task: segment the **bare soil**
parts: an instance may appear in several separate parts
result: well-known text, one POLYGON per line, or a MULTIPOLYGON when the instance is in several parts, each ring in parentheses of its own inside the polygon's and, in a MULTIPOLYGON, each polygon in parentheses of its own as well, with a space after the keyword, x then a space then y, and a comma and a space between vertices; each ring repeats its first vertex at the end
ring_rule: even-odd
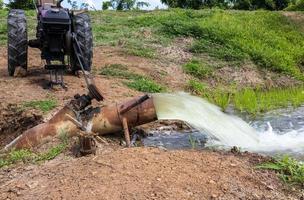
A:
MULTIPOLYGON (((0 199, 285 199, 302 199, 302 191, 298 188, 289 187, 283 184, 273 172, 254 169, 256 164, 269 159, 255 154, 235 154, 227 152, 199 151, 168 151, 156 148, 146 148, 142 147, 126 149, 119 146, 118 142, 100 145, 96 155, 79 158, 75 158, 69 150, 55 159, 38 165, 34 164, 21 164, 0 169, 0 199)), ((19 105, 26 101, 55 98, 60 106, 47 115, 52 114, 68 101, 77 93, 83 94, 86 90, 84 80, 71 75, 66 75, 65 80, 68 87, 68 92, 62 89, 54 90, 45 89, 48 82, 48 74, 42 67, 39 51, 30 49, 29 64, 29 69, 27 77, 8 77, 6 70, 6 48, 0 48, 1 55, 0 62, 0 99, 1 103, 0 112, 0 135, 1 145, 7 143, 23 131, 41 122, 45 118, 50 117, 36 111, 18 110, 16 105, 19 105)), ((96 83, 106 98, 102 104, 108 104, 122 101, 141 94, 139 92, 129 89, 118 79, 98 75, 99 69, 109 64, 122 64, 137 73, 146 75, 163 84, 173 91, 183 90, 185 84, 189 78, 183 73, 179 64, 174 62, 163 62, 127 55, 118 48, 106 47, 97 47, 94 52, 93 69, 96 83)), ((266 84, 264 75, 256 75, 262 72, 249 69, 238 72, 246 77, 246 73, 250 73, 248 84, 266 84), (253 79, 251 75, 258 78, 253 79)), ((188 58, 188 54, 183 54, 181 48, 171 47, 162 52, 174 59, 182 56, 178 62, 188 58)), ((242 84, 248 79, 239 80, 242 84)), ((228 71, 220 74, 232 73, 228 71)), ((236 73, 235 79, 239 78, 236 73)))
POLYGON ((38 166, 36 165, 22 166, 0 171, 0 199, 247 199, 299 199, 300 195, 281 184, 274 172, 254 170, 255 163, 265 159, 259 156, 250 154, 236 155, 229 153, 205 151, 168 151, 152 148, 134 148, 126 149, 106 147, 100 148, 96 156, 78 158, 66 157, 61 157, 38 166))

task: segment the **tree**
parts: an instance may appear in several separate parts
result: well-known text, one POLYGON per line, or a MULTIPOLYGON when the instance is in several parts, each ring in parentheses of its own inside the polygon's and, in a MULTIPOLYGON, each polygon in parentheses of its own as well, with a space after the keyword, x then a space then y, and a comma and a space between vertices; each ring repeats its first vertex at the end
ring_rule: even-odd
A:
POLYGON ((26 10, 35 9, 35 6, 33 1, 31 0, 9 0, 8 4, 7 5, 8 8, 11 9, 22 9, 26 10))
POLYGON ((102 5, 102 10, 108 10, 111 6, 112 5, 111 2, 107 1, 106 2, 104 1, 102 5))
POLYGON ((285 9, 288 5, 289 4, 289 0, 236 0, 233 7, 234 9, 247 10, 255 10, 259 9, 272 10, 281 10, 285 9))
POLYGON ((228 5, 229 1, 225 0, 161 0, 161 2, 167 5, 172 8, 176 8, 195 9, 200 9, 205 7, 209 7, 209 8, 217 6, 218 7, 225 7, 225 9, 228 5))
POLYGON ((0 0, 0 9, 3 9, 3 4, 4 6, 3 0, 0 0))
POLYGON ((115 10, 124 10, 139 9, 140 7, 149 6, 149 3, 135 0, 111 0, 109 1, 103 2, 103 9, 108 9, 110 7, 114 9, 115 10))

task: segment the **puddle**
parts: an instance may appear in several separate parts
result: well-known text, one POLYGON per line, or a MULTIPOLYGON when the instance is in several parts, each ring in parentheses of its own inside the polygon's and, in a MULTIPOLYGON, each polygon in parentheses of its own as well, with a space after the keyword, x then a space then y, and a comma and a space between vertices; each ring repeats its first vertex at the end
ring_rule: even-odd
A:
POLYGON ((173 130, 171 131, 151 131, 148 136, 142 139, 142 142, 144 146, 155 147, 161 147, 172 150, 175 149, 203 149, 205 146, 207 139, 206 135, 202 134, 198 131, 177 131, 173 130))

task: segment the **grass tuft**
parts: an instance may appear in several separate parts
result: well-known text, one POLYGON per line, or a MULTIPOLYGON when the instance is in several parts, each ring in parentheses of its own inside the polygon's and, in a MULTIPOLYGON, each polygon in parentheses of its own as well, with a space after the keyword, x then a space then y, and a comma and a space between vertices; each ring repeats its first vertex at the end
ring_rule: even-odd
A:
POLYGON ((205 64, 204 64, 198 60, 192 59, 194 60, 192 60, 184 65, 183 64, 183 69, 186 73, 191 75, 199 79, 205 78, 213 73, 211 67, 205 64))
POLYGON ((195 79, 192 79, 188 81, 186 86, 186 90, 190 91, 192 94, 199 95, 203 95, 203 94, 206 89, 206 85, 199 81, 195 79))
POLYGON ((57 106, 57 101, 53 99, 50 99, 46 100, 40 100, 30 101, 23 103, 23 107, 26 108, 31 108, 40 110, 44 112, 47 112, 53 109, 57 106))
POLYGON ((151 80, 146 78, 140 78, 138 79, 134 79, 133 81, 129 82, 125 82, 126 85, 130 88, 137 90, 141 92, 154 93, 164 92, 165 90, 165 88, 151 80))
POLYGON ((301 185, 301 187, 304 183, 304 164, 301 162, 297 161, 297 160, 286 155, 281 158, 277 158, 274 162, 269 162, 258 165, 256 168, 261 169, 267 169, 276 171, 281 179, 286 183, 294 185, 301 185))

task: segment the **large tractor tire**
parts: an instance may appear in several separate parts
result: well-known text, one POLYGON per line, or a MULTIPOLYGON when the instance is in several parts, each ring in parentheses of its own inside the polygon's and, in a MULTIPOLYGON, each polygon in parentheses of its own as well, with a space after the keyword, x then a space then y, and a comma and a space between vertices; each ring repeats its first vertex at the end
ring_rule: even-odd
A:
MULTIPOLYGON (((74 16, 74 32, 78 41, 79 45, 83 55, 80 56, 83 63, 84 70, 90 72, 91 70, 92 61, 93 55, 93 37, 90 18, 88 14, 83 13, 74 16)), ((76 56, 74 52, 72 52, 71 57, 71 63, 72 71, 74 72, 81 69, 80 65, 76 56)))
POLYGON ((27 35, 27 25, 25 13, 23 10, 16 9, 12 9, 9 13, 7 21, 8 41, 7 39, 8 45, 7 43, 8 53, 8 73, 10 76, 14 76, 15 71, 16 67, 22 67, 26 72, 27 68, 27 58, 28 54, 27 35))

